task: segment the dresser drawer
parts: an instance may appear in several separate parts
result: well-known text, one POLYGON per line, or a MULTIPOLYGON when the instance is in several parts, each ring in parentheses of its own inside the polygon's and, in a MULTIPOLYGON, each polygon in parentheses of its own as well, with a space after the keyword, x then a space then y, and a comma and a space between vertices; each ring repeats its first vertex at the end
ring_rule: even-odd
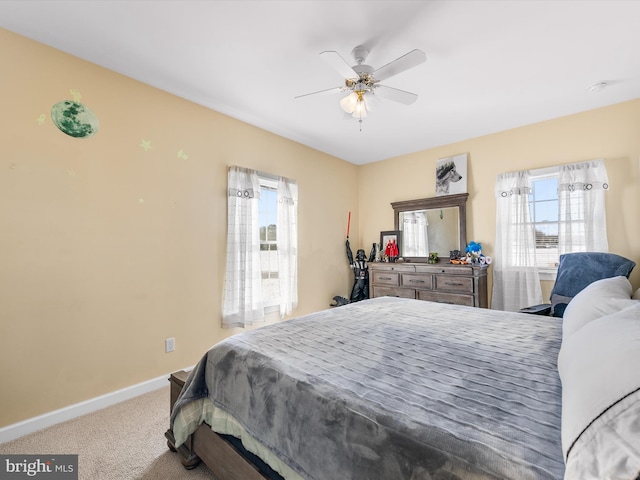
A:
POLYGON ((446 276, 434 276, 435 286, 435 290, 444 291, 448 291, 469 293, 473 293, 473 278, 458 276, 446 276))
POLYGON ((372 296, 374 298, 383 296, 387 296, 405 298, 409 298, 416 299, 416 294, 414 289, 404 288, 399 288, 379 286, 373 285, 372 296))
POLYGON ((474 306, 474 297, 470 295, 455 294, 431 291, 427 290, 417 290, 417 299, 431 301, 435 302, 469 306, 474 306))
POLYGON ((380 285, 399 286, 400 284, 400 273, 396 272, 382 271, 374 271, 372 274, 372 280, 374 284, 380 285))
POLYGON ((411 274, 405 273, 401 275, 401 285, 407 287, 422 289, 433 289, 432 280, 432 275, 420 274, 411 274))
POLYGON ((446 275, 453 275, 474 276, 474 272, 473 267, 465 265, 455 265, 446 264, 442 265, 415 265, 416 272, 421 273, 430 273, 435 275, 439 274, 446 275))

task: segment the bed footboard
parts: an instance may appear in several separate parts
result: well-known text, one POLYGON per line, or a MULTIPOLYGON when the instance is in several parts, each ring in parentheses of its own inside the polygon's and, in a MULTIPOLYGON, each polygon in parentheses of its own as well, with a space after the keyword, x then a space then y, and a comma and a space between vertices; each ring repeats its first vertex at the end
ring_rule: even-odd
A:
MULTIPOLYGON (((167 440, 167 444, 169 449, 174 452, 178 452, 181 456, 182 465, 187 469, 192 469, 198 466, 201 460, 194 452, 193 447, 193 435, 188 438, 181 446, 176 449, 173 431, 169 428, 165 433, 167 440)), ((175 403, 183 387, 188 376, 188 372, 182 370, 172 373, 169 379, 170 383, 170 413, 172 412, 175 403)))

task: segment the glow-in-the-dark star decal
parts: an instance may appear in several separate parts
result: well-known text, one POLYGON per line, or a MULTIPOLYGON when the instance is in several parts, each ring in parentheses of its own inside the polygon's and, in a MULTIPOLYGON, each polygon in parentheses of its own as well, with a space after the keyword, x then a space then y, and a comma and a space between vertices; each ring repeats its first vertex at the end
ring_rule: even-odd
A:
POLYGON ((146 140, 142 139, 141 144, 137 145, 141 147, 145 150, 145 152, 152 148, 151 143, 151 141, 146 140))
POLYGON ((80 103, 82 97, 79 91, 75 89, 71 89, 70 92, 73 97, 73 98, 76 103, 80 103))
POLYGON ((184 153, 183 149, 181 149, 178 151, 177 158, 183 160, 189 159, 188 158, 188 156, 184 153))

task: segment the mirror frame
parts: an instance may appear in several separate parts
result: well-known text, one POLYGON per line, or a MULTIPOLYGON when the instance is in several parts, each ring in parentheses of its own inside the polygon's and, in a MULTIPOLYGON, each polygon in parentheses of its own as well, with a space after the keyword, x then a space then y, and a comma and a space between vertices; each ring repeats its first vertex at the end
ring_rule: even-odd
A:
MULTIPOLYGON (((400 230, 399 219, 401 212, 417 210, 425 210, 443 208, 458 207, 459 211, 459 245, 458 249, 464 253, 467 244, 466 233, 466 204, 469 193, 462 194, 445 195, 436 197, 396 202, 392 202, 391 205, 394 211, 394 230, 400 230)), ((426 262, 429 257, 405 257, 401 255, 406 261, 421 262, 426 262)))

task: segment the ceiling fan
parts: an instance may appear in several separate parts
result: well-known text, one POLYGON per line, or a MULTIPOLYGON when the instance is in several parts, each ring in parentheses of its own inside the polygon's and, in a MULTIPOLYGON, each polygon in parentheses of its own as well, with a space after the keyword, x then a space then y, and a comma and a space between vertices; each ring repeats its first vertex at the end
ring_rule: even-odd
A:
POLYGON ((321 58, 337 71, 345 80, 344 86, 337 87, 301 95, 294 98, 300 98, 312 95, 351 92, 340 100, 340 105, 343 110, 359 120, 360 125, 370 109, 370 99, 375 95, 407 105, 411 104, 417 100, 416 94, 380 84, 380 82, 416 66, 426 61, 426 54, 420 50, 415 49, 385 65, 376 69, 364 63, 369 52, 366 47, 358 45, 351 52, 357 64, 353 66, 349 65, 337 51, 325 51, 320 54, 321 58))

